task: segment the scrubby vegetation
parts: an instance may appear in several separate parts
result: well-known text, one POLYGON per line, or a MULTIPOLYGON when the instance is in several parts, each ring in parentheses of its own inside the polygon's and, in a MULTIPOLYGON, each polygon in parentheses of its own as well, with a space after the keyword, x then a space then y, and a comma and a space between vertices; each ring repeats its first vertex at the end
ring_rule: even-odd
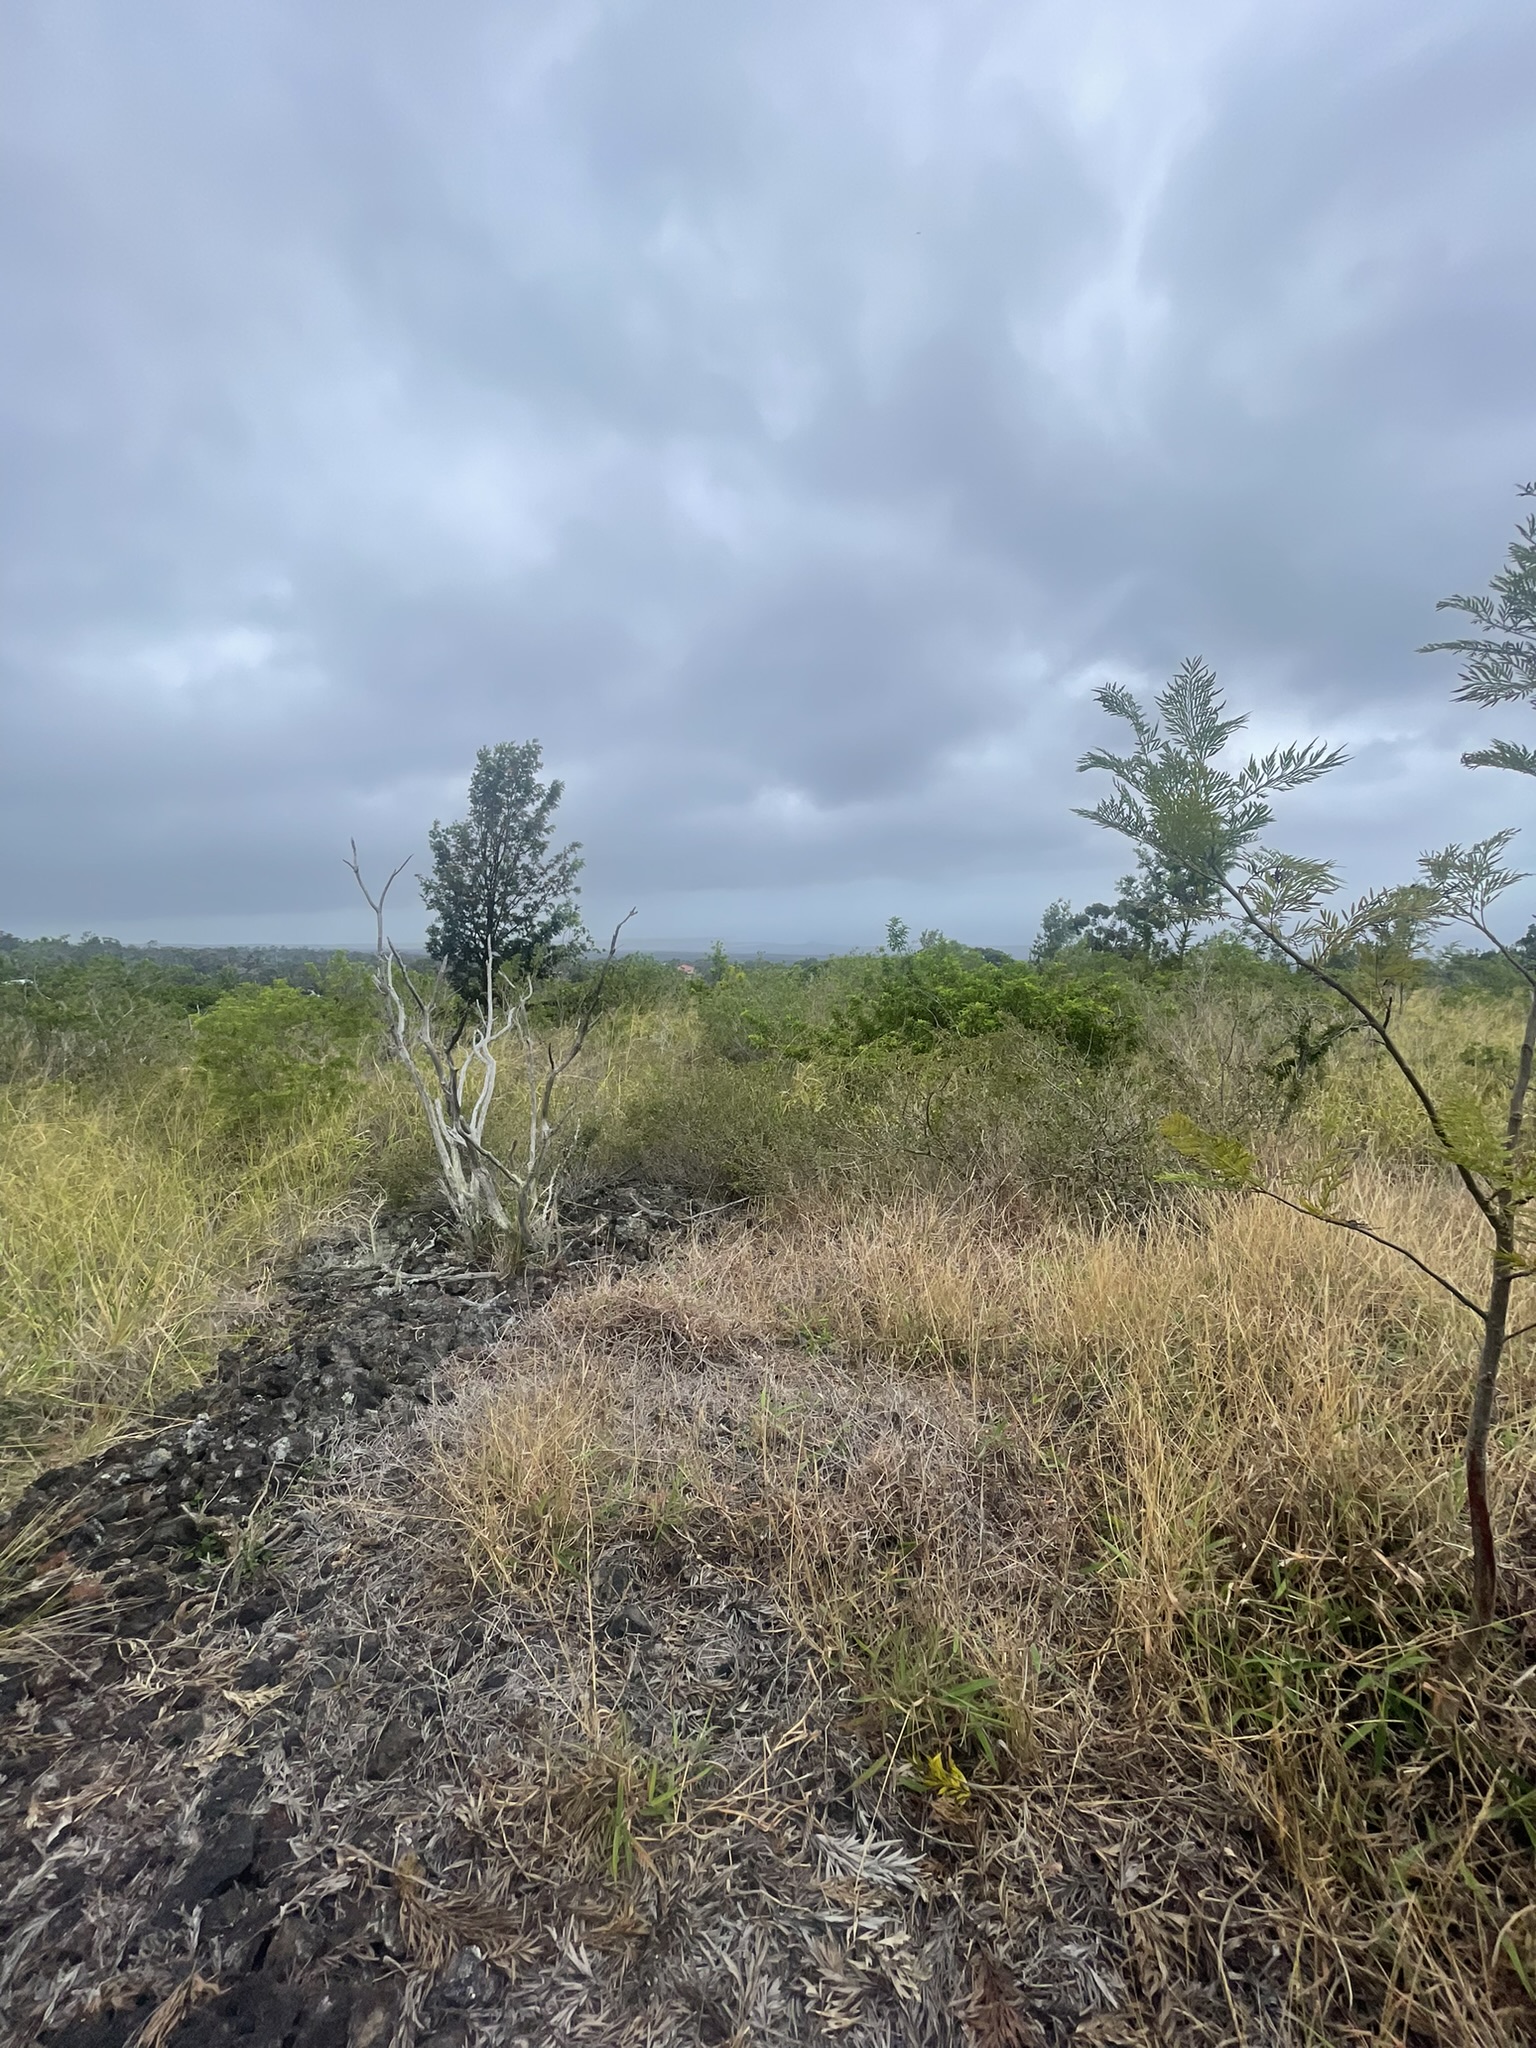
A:
POLYGON ((356 967, 340 961, 310 970, 307 987, 237 980, 222 963, 211 971, 58 947, 54 959, 8 957, 32 971, 0 980, 0 1468, 8 1493, 37 1465, 96 1439, 207 1371, 219 1338, 255 1310, 263 1281, 286 1250, 351 1205, 390 1156, 391 1101, 365 1074, 364 1048, 374 1035, 371 993, 356 967))
MULTIPOLYGON (((597 1543, 699 1532, 734 1550, 865 1705, 864 1737, 894 1796, 974 1815, 1086 1743, 1109 1743, 1138 1786, 1219 1784, 1271 1847, 1264 1910, 1293 1947, 1294 2038, 1489 2041, 1530 2007, 1536 1766, 1527 1710, 1533 1388, 1526 1342, 1513 1351, 1494 1457, 1509 1590, 1493 1647, 1469 1659, 1460 1633, 1465 1559, 1457 1469, 1466 1369, 1452 1305, 1385 1252, 1232 1195, 1173 1187, 1161 1124, 1176 1109, 1285 1168, 1348 1156, 1351 1200, 1460 1274, 1480 1249, 1399 1076, 1365 1034, 1342 1031, 1306 979, 1224 939, 1190 947, 1177 969, 1077 958, 1025 970, 935 939, 920 952, 684 974, 631 959, 607 986, 568 1170, 579 1180, 669 1186, 731 1209, 642 1278, 570 1295, 567 1348, 551 1342, 441 1448, 441 1527, 472 1581, 528 1588, 583 1567, 597 1543), (645 1410, 646 1357, 666 1357, 680 1327, 731 1371, 731 1402, 763 1401, 754 1463, 645 1410), (866 1374, 912 1388, 924 1450, 918 1459, 862 1412, 866 1374)), ((204 1368, 218 1334, 245 1319, 275 1258, 330 1216, 430 1198, 430 1166, 355 967, 233 988, 64 961, 8 988, 3 1139, 5 1422, 13 1475, 103 1432, 204 1368)), ((1521 1038, 1519 1002, 1460 976, 1411 994, 1398 1025, 1422 1070, 1462 1092, 1502 1086, 1521 1038)), ((623 1826, 664 1839, 687 1813, 683 1792, 623 1826)), ((555 982, 538 998, 554 1023, 577 991, 555 982)))
MULTIPOLYGON (((932 1382, 951 1416, 932 1458, 968 1461, 970 1495, 942 1500, 905 1470, 895 1442, 853 1468, 814 1406, 788 1425, 794 1449, 765 1457, 741 1500, 699 1443, 631 1431, 605 1374, 555 1407, 583 1419, 563 1490, 526 1447, 508 1461, 505 1417, 463 1453, 475 1478, 465 1536, 479 1571, 537 1573, 557 1515, 568 1553, 606 1532, 728 1520, 825 1653, 859 1674, 895 1768, 911 1783, 983 1785, 1137 1730, 1144 1797, 1159 1775, 1216 1775, 1273 1844, 1293 1888, 1275 1912, 1294 1953, 1295 2038, 1489 2040, 1528 2003, 1536 1778, 1528 1715, 1532 1386, 1527 1340, 1513 1356, 1494 1460, 1509 1621, 1480 1662, 1464 1645, 1466 1549, 1457 1468, 1468 1381, 1457 1308, 1383 1250, 1236 1196, 1170 1189, 1158 1126, 1177 1104, 1292 1173, 1318 1158, 1350 1162, 1336 1201, 1456 1275, 1471 1275, 1484 1251, 1401 1077, 1361 1034, 1336 1034, 1302 979, 1216 947, 1172 975, 1113 988, 1137 1023, 1094 1065, 1039 1032, 937 1033, 926 1051, 887 1043, 789 1058, 742 1039, 751 973, 616 1031, 594 1152, 606 1167, 639 1172, 647 1161, 718 1195, 751 1194, 769 1218, 688 1252, 659 1283, 689 1315, 711 1314, 817 1359, 932 1382), (992 1716, 1023 1716, 1034 1734, 999 1745, 992 1716)), ((1508 1080, 1524 1021, 1519 1001, 1416 994, 1398 1026, 1420 1069, 1449 1091, 1508 1080)), ((804 981, 805 1012, 836 1017, 845 965, 804 981)), ((765 973, 760 1009, 785 1001, 791 974, 765 973)), ((539 1422, 513 1386, 519 1443, 539 1422)))

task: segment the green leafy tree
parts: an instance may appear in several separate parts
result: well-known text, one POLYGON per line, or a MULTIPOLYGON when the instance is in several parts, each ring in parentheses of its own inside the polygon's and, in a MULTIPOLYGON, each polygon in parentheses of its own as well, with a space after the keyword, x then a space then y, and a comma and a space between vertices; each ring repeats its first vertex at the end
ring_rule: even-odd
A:
MULTIPOLYGON (((1486 708, 1520 700, 1536 708, 1536 517, 1522 521, 1509 548, 1505 568, 1491 580, 1489 594, 1457 595, 1441 600, 1436 609, 1459 611, 1474 620, 1479 637, 1431 643, 1420 652, 1453 652, 1464 656, 1457 698, 1486 708)), ((1536 750, 1511 741, 1496 740, 1490 746, 1463 754, 1463 763, 1470 767, 1494 766, 1536 776, 1536 750)), ((1521 486, 1520 495, 1536 499, 1536 482, 1521 486)))
POLYGON ((1054 959, 1077 939, 1080 928, 1079 918, 1073 913, 1069 899, 1063 897, 1051 901, 1043 912, 1039 929, 1029 955, 1032 963, 1043 964, 1054 959))
MULTIPOLYGON (((444 1197, 469 1247, 495 1243, 512 1265, 552 1247, 558 1236, 560 1179, 574 1133, 576 1106, 569 1084, 603 1004, 621 933, 633 910, 615 927, 602 966, 586 980, 573 1011, 551 1019, 554 1029, 540 1030, 531 1014, 535 993, 531 976, 517 977, 488 964, 482 982, 467 1002, 444 1002, 446 973, 432 980, 411 971, 386 933, 387 894, 408 863, 402 861, 376 890, 366 883, 354 841, 346 864, 375 917, 376 939, 372 987, 381 1006, 388 1049, 410 1077, 436 1152, 444 1197), (496 1153, 487 1141, 488 1121, 507 1054, 521 1055, 523 1116, 513 1146, 496 1153)), ((483 750, 481 765, 500 750, 483 750)))
POLYGON ((1083 815, 1126 837, 1156 860, 1205 877, 1227 915, 1240 920, 1275 954, 1326 988, 1379 1043, 1416 1099, 1439 1150, 1487 1228, 1489 1259, 1482 1298, 1476 1298, 1417 1254, 1337 1207, 1342 1175, 1290 1186, 1268 1179, 1242 1141, 1201 1131, 1188 1118, 1170 1118, 1164 1133, 1201 1183, 1258 1192, 1329 1224, 1386 1245, 1429 1276, 1475 1319, 1481 1331, 1465 1444, 1466 1485, 1473 1552, 1473 1611, 1479 1626, 1492 1621, 1497 1589, 1496 1555, 1488 1495, 1487 1446, 1501 1362, 1510 1339, 1513 1290, 1536 1270, 1525 1211, 1536 1191, 1536 1152, 1524 1119, 1536 1038, 1536 974, 1495 934, 1490 921, 1498 901, 1521 877, 1504 863, 1512 832, 1426 855, 1414 884, 1370 893, 1342 911, 1327 903, 1339 886, 1332 863, 1279 853, 1264 845, 1273 796, 1313 782, 1344 761, 1344 754, 1313 741, 1227 765, 1227 749, 1248 721, 1228 714, 1211 670, 1195 659, 1185 663, 1157 699, 1154 719, 1120 686, 1100 690, 1102 708, 1131 729, 1130 751, 1092 750, 1078 765, 1112 777, 1112 793, 1083 815), (1457 923, 1476 931, 1519 971, 1531 1001, 1516 1071, 1495 1115, 1473 1090, 1454 1096, 1436 1090, 1407 1054, 1393 1025, 1398 989, 1368 972, 1371 947, 1413 955, 1431 931, 1457 923))
POLYGON ((429 877, 419 877, 422 896, 433 917, 427 936, 427 955, 440 964, 446 981, 467 1005, 483 1004, 489 979, 505 968, 527 977, 546 973, 581 945, 576 879, 583 865, 578 842, 551 853, 552 817, 565 791, 562 781, 540 782, 542 754, 537 740, 521 744, 506 742, 480 749, 469 787, 469 815, 449 825, 434 822, 428 837, 434 866, 429 877))
POLYGON ((1068 935, 1063 943, 1076 943, 1093 952, 1109 953, 1148 965, 1182 965, 1195 931, 1212 917, 1217 904, 1209 881, 1202 875, 1138 850, 1136 873, 1121 878, 1114 903, 1090 903, 1081 914, 1063 916, 1060 921, 1068 935))

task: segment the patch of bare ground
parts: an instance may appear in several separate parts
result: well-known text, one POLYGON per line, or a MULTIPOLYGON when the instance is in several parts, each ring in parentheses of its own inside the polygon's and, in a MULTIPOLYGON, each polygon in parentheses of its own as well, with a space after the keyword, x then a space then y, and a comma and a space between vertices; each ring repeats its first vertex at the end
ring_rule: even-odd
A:
POLYGON ((88 1600, 38 1637, 20 1713, 25 1772, 11 1799, 5 2041, 75 2048, 185 2048, 250 2039, 301 2048, 556 2042, 1096 2043, 1285 2041, 1289 1953, 1272 1870, 1230 1797, 1126 1716, 1088 1709, 1053 1669, 1051 1644, 1098 1600, 1051 1444, 994 1392, 857 1362, 709 1300, 707 1253, 681 1274, 635 1273, 563 1293, 488 1354, 453 1364, 415 1421, 337 1439, 328 1473, 296 1487, 242 1572, 193 1589, 151 1639, 106 1635, 88 1600))

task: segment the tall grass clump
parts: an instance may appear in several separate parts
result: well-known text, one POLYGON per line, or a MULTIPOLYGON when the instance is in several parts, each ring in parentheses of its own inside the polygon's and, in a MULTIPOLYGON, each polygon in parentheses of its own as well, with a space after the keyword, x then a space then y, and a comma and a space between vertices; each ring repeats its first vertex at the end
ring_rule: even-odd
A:
POLYGON ((91 1442, 206 1371, 219 1337, 281 1254, 346 1207, 364 1166, 357 1101, 335 1101, 232 1146, 189 1072, 172 1068, 133 1093, 101 1093, 64 1081, 15 1084, 0 1095, 0 1484, 15 1485, 40 1463, 91 1442))
MULTIPOLYGON (((1085 1740, 1142 1743, 1149 1800, 1174 1776, 1223 1787, 1283 1873, 1296 2039, 1476 2043, 1518 2040, 1536 2001, 1536 1749, 1528 1703, 1536 1585, 1536 1372, 1528 1336, 1511 1349, 1492 1454, 1507 1615, 1473 1653, 1465 1624, 1464 1339, 1455 1302, 1387 1248, 1253 1196, 1161 1184, 1156 1119, 1199 1076, 1230 1131, 1296 1173, 1326 1162, 1338 1205, 1467 1285, 1485 1252, 1473 1217, 1398 1101, 1404 1085, 1360 1033, 1335 1035, 1287 977, 1201 978, 1198 960, 1184 985, 1148 987, 1142 1045, 1098 1071, 1024 1033, 855 1058, 719 1055, 687 1012, 631 1020, 611 1046, 602 1141, 630 1160, 701 1161, 718 1183, 758 1195, 757 1216, 677 1247, 635 1290, 678 1327, 705 1313, 818 1374, 837 1369, 916 1404, 924 1387, 971 1416, 977 1488, 946 1551, 890 1508, 867 1507, 868 1565, 840 1565, 836 1608, 781 1561, 766 1568, 819 1646, 867 1647, 871 1697, 901 1641, 962 1642, 971 1677, 1017 1714, 1031 1670, 1029 1709, 1085 1740), (980 1549, 982 1530, 1039 1528, 1010 1563, 1007 1597, 980 1549), (1136 1142, 1106 1156, 1118 1102, 1136 1142), (907 1559, 897 1589, 882 1564, 907 1559)), ((1519 1040, 1514 1004, 1418 989, 1398 1018, 1414 1059, 1448 1089, 1497 1088, 1519 1040)), ((822 1474, 845 1472, 831 1423, 800 1422, 796 1457, 822 1474)), ((668 1491, 662 1435, 642 1431, 648 1487, 668 1491)), ((689 1493, 700 1454, 684 1444, 668 1469, 689 1493)), ((789 1528, 805 1505, 780 1486, 768 1512, 789 1528)))
POLYGON ((83 947, 35 945, 27 976, 0 982, 0 1493, 14 1490, 38 1466, 93 1444, 208 1370, 220 1335, 253 1306, 262 1282, 280 1257, 363 1199, 418 1192, 424 1171, 394 1078, 378 1072, 368 1056, 377 1025, 367 976, 342 957, 300 969, 300 980, 238 980, 229 962, 165 964, 83 947))
MULTIPOLYGON (((1295 1952, 1295 2038, 1478 2043, 1522 2038, 1486 2016, 1530 2007, 1521 1979, 1536 1981, 1536 1739, 1529 1716, 1529 1638, 1516 1621, 1469 1660, 1462 1611, 1467 1548, 1458 1480, 1462 1368, 1454 1311, 1428 1280, 1405 1287, 1392 1255, 1243 1199, 1199 1194, 1166 1213, 1092 1225, 1063 1214, 1005 1226, 990 1203, 915 1191, 884 1201, 827 1197, 678 1246, 662 1266, 562 1310, 569 1337, 534 1389, 515 1377, 483 1430, 468 1418, 454 1504, 482 1557, 584 1559, 614 1535, 723 1541, 873 1697, 904 1696, 892 1672, 944 1645, 1014 1729, 1038 1724, 1056 1757, 1085 1742, 1119 1744, 1122 1796, 1157 1802, 1174 1783, 1221 1785, 1283 1872, 1282 1931, 1295 1952), (720 1407, 753 1420, 749 1467, 739 1421, 724 1473, 706 1385, 721 1379, 720 1407), (941 1526, 923 1504, 938 1489, 948 1503, 941 1526), (669 1372, 685 1389, 657 1398, 669 1372)), ((1365 1163, 1351 1192, 1457 1272, 1477 1260, 1477 1236, 1444 1186, 1365 1163)), ((1511 1362, 1497 1496, 1513 1585, 1536 1594, 1536 1561, 1520 1552, 1536 1479, 1536 1376, 1526 1343, 1511 1362)))
MULTIPOLYGON (((1299 1120, 1302 1131, 1320 1151, 1370 1157, 1387 1165, 1434 1167, 1442 1159, 1420 1109, 1381 1049, 1359 1033, 1340 1042, 1327 1086, 1310 1097, 1299 1120)), ((1516 1071, 1525 1009, 1518 997, 1479 994, 1455 999, 1425 989, 1400 1006, 1395 1025, 1396 1036, 1412 1062, 1439 1094, 1492 1107, 1501 1091, 1506 1094, 1516 1071)))

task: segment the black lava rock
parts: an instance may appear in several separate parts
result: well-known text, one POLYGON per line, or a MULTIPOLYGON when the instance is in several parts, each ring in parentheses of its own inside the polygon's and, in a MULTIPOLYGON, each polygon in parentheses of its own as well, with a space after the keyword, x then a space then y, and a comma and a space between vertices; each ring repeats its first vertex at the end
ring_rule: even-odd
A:
POLYGON ((205 1841, 167 1896, 167 1905, 173 1908, 197 1904, 216 1897, 249 1870, 256 1853, 257 1829, 250 1815, 237 1813, 228 1817, 205 1841))

